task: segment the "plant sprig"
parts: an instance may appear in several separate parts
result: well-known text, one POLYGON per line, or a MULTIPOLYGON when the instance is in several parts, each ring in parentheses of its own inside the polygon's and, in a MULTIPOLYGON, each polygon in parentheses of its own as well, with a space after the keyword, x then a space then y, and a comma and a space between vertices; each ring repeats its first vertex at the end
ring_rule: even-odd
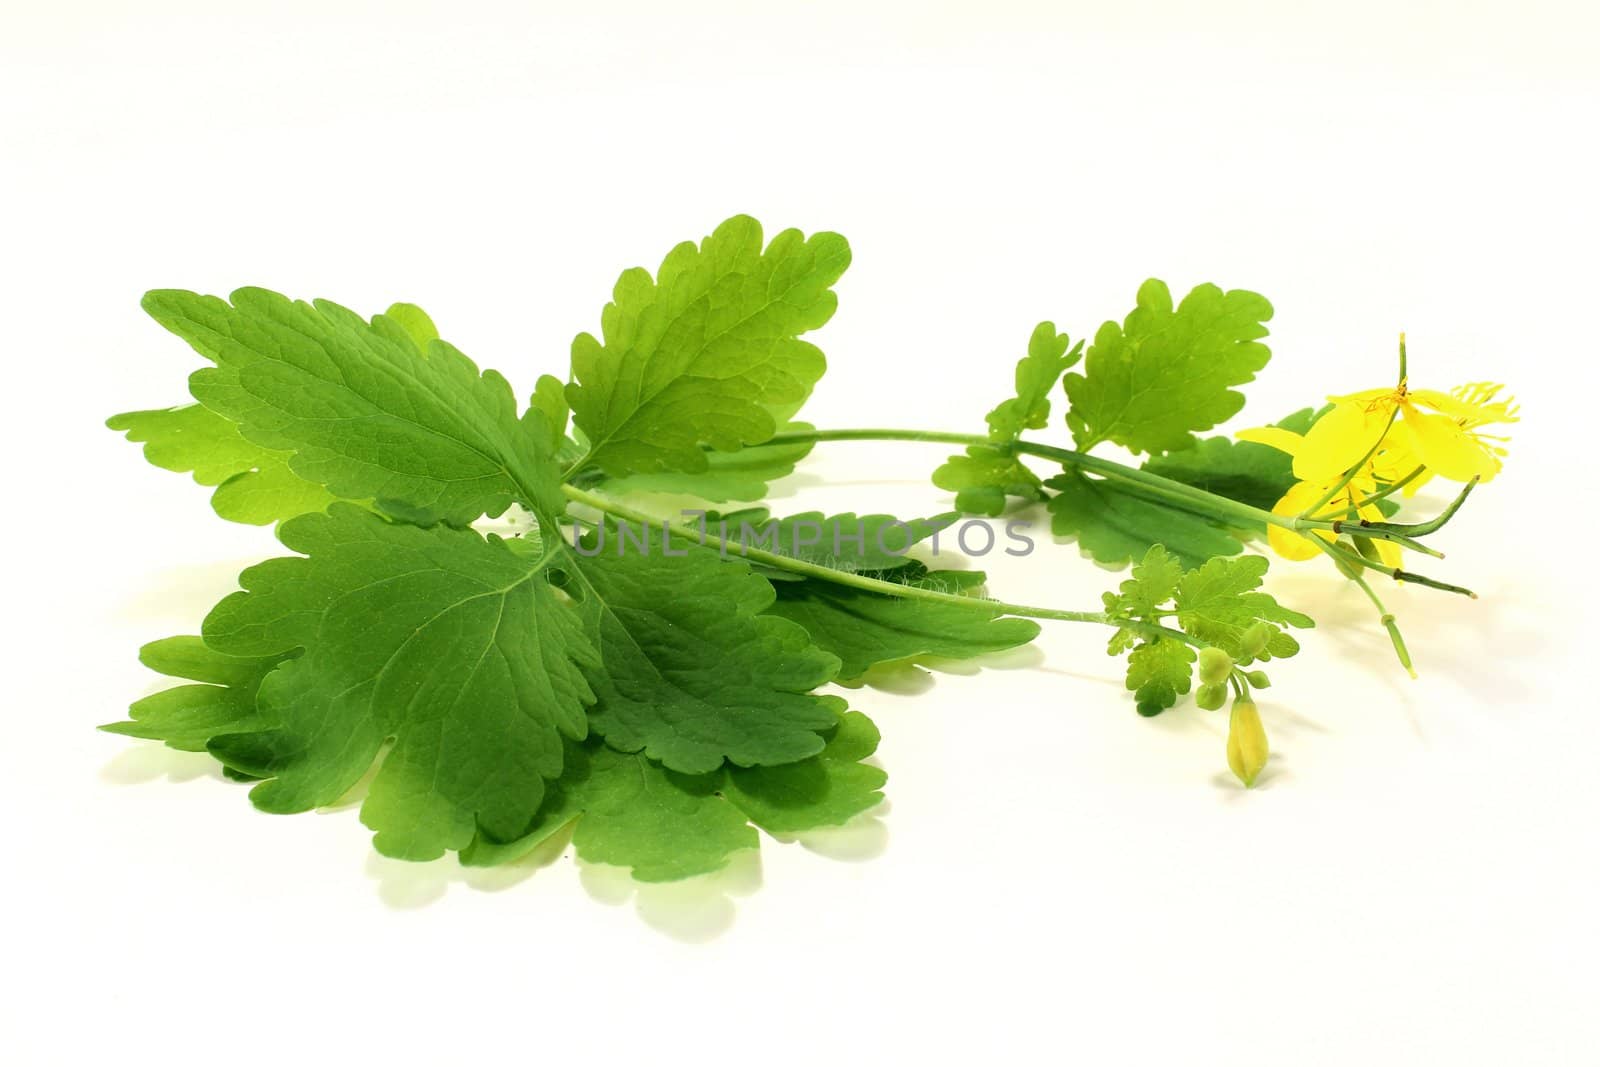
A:
POLYGON ((619 278, 596 335, 578 335, 566 379, 542 374, 524 405, 502 375, 481 370, 410 303, 367 319, 338 305, 243 288, 226 300, 173 290, 147 294, 145 309, 208 361, 188 381, 195 404, 116 415, 109 424, 144 445, 149 461, 215 487, 213 507, 230 521, 273 523, 290 555, 252 566, 192 635, 147 644, 142 660, 184 683, 142 700, 107 730, 213 754, 264 811, 291 813, 335 802, 378 766, 360 811, 381 853, 416 860, 456 851, 467 864, 509 863, 557 833, 571 832, 578 855, 660 881, 715 870, 759 838, 841 824, 871 810, 883 796, 875 726, 825 686, 920 657, 970 658, 1031 642, 1043 620, 1105 625, 1141 715, 1164 713, 1194 688, 1197 705, 1213 711, 1232 697, 1227 761, 1247 786, 1263 771, 1268 744, 1252 694, 1270 683, 1258 663, 1293 656, 1311 619, 1261 591, 1268 560, 1243 549, 1256 536, 1290 559, 1324 555, 1372 601, 1406 668, 1410 654, 1367 573, 1453 592, 1468 591, 1402 568, 1400 550, 1440 555, 1422 541, 1451 519, 1500 451, 1477 427, 1516 415, 1485 386, 1451 398, 1399 388, 1295 415, 1238 440, 1195 437, 1239 412, 1243 386, 1267 365, 1268 302, 1255 293, 1200 285, 1177 303, 1158 280, 1141 286, 1134 312, 1075 343, 1048 321, 1033 329, 1010 396, 989 412, 987 434, 905 429, 818 429, 795 419, 825 368, 821 352, 802 336, 827 323, 851 251, 841 236, 784 231, 771 239, 742 215, 671 251, 655 273, 635 268, 619 278), (632 502, 642 492, 755 503, 822 442, 918 440, 963 448, 933 476, 968 516, 1042 502, 1056 532, 1104 564, 1134 563, 1130 577, 1093 609, 1040 606, 987 597, 978 571, 936 571, 909 549, 954 516, 904 522, 892 516, 772 516, 762 507, 686 522, 632 502), (1453 505, 1426 523, 1391 522, 1392 502, 1436 474, 1467 482, 1453 505), (531 516, 524 536, 502 539, 473 525, 518 504, 531 516), (1038 442, 1059 385, 1075 449, 1038 442), (1137 466, 1091 453, 1104 442, 1149 456, 1137 466), (891 527, 908 531, 898 552, 865 541, 891 527), (834 534, 829 551, 800 543, 805 524, 834 534))

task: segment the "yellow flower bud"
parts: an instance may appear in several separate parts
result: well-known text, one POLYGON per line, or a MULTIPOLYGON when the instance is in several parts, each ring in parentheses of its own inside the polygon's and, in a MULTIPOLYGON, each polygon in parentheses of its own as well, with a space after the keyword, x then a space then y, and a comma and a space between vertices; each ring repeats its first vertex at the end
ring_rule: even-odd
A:
POLYGON ((1255 702, 1240 699, 1232 705, 1227 743, 1227 758, 1230 769, 1247 787, 1251 787, 1268 759, 1268 742, 1255 702))

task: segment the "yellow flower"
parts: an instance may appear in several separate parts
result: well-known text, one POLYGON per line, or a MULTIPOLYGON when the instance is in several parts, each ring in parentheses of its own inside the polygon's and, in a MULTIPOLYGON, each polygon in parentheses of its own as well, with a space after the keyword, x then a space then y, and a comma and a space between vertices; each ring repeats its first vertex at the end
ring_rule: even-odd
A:
MULTIPOLYGON (((1292 456, 1294 474, 1301 479, 1284 494, 1273 508, 1273 514, 1290 518, 1298 516, 1317 504, 1371 448, 1371 442, 1351 460, 1314 450, 1313 437, 1326 416, 1313 425, 1311 433, 1304 436, 1279 427, 1265 427, 1241 431, 1236 434, 1239 439, 1269 446, 1292 456)), ((1388 484, 1398 479, 1390 466, 1375 456, 1327 501, 1324 509, 1337 511, 1355 509, 1359 517, 1382 522, 1383 514, 1374 503, 1359 506, 1363 499, 1377 491, 1380 482, 1388 484)), ((1316 556, 1320 550, 1306 536, 1273 524, 1268 529, 1269 546, 1279 555, 1290 560, 1306 560, 1316 556)), ((1401 554, 1398 546, 1389 541, 1372 541, 1381 562, 1390 567, 1401 566, 1401 554)), ((1314 535, 1332 543, 1338 538, 1330 531, 1313 531, 1314 535)))
MULTIPOLYGON (((1517 410, 1511 400, 1494 400, 1502 386, 1494 383, 1471 383, 1447 393, 1431 390, 1411 390, 1403 379, 1397 386, 1328 398, 1336 406, 1316 421, 1307 436, 1306 449, 1330 465, 1346 469, 1362 460, 1381 439, 1387 466, 1401 478, 1410 471, 1397 469, 1403 464, 1424 468, 1427 475, 1465 483, 1475 478, 1487 483, 1500 471, 1506 450, 1498 443, 1505 439, 1479 432, 1480 426, 1518 421, 1517 410), (1393 418, 1394 428, 1387 439, 1383 437, 1393 418)), ((1422 483, 1420 479, 1406 487, 1412 493, 1422 483)))
MULTIPOLYGON (((1303 436, 1276 426, 1240 431, 1237 438, 1267 445, 1293 456, 1293 472, 1299 480, 1273 507, 1274 514, 1291 518, 1305 513, 1345 479, 1345 471, 1361 466, 1318 513, 1337 516, 1353 510, 1359 518, 1380 522, 1384 518, 1376 505, 1360 503, 1381 488, 1405 481, 1402 491, 1408 498, 1434 475, 1457 481, 1490 480, 1501 470, 1505 438, 1479 432, 1482 426, 1519 421, 1516 407, 1510 399, 1496 400, 1503 386, 1493 383, 1470 383, 1446 393, 1430 390, 1411 390, 1403 380, 1398 386, 1329 398, 1333 405, 1303 436)), ((1297 561, 1312 558, 1319 550, 1306 536, 1275 526, 1268 528, 1269 544, 1280 556, 1297 561)), ((1371 544, 1384 566, 1399 567, 1402 558, 1397 544, 1376 539, 1371 544)), ((1331 543, 1338 539, 1330 530, 1313 533, 1331 543)))

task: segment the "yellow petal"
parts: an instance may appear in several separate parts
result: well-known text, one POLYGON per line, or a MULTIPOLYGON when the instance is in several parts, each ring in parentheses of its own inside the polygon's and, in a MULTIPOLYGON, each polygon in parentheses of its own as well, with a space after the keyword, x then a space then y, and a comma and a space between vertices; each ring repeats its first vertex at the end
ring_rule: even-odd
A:
POLYGON ((1374 456, 1365 473, 1377 481, 1387 485, 1401 480, 1422 465, 1410 446, 1409 433, 1403 422, 1393 429, 1380 452, 1374 456))
POLYGON ((1389 408, 1373 409, 1360 403, 1349 402, 1338 404, 1314 423, 1295 457, 1294 474, 1302 480, 1326 484, 1336 481, 1345 471, 1361 462, 1383 434, 1389 419, 1389 408))
POLYGON ((1293 456, 1298 453, 1304 442, 1304 437, 1298 433, 1274 426, 1267 426, 1238 431, 1235 435, 1238 440, 1265 445, 1293 456))
MULTIPOLYGON (((1319 554, 1317 546, 1304 536, 1276 525, 1270 525, 1268 529, 1269 546, 1281 557, 1292 560, 1305 560, 1313 558, 1319 554)), ((1325 491, 1321 486, 1306 482, 1300 482, 1293 486, 1278 502, 1273 509, 1274 514, 1287 517, 1295 517, 1319 500, 1325 491)))
MULTIPOLYGON (((1396 390, 1391 387, 1367 390, 1340 396, 1331 396, 1327 398, 1330 403, 1341 404, 1351 403, 1369 407, 1379 400, 1393 400, 1396 396, 1396 390)), ((1385 411, 1393 404, 1384 406, 1385 411)))
POLYGON ((1513 397, 1507 396, 1502 399, 1497 399, 1501 390, 1505 388, 1504 384, 1489 382, 1473 382, 1451 389, 1449 395, 1466 404, 1486 410, 1494 417, 1484 419, 1485 422, 1520 422, 1518 407, 1513 397))
MULTIPOLYGON (((1401 419, 1392 427, 1372 465, 1373 474, 1380 481, 1387 484, 1399 481, 1424 464, 1417 454, 1414 439, 1407 421, 1401 419)), ((1418 488, 1432 477, 1432 473, 1425 470, 1408 484, 1403 491, 1406 497, 1414 495, 1418 488)))
POLYGON ((1416 403, 1447 416, 1470 427, 1493 423, 1519 421, 1506 402, 1490 403, 1474 402, 1449 394, 1433 390, 1415 390, 1410 393, 1411 399, 1416 403))
POLYGON ((1419 459, 1435 474, 1450 480, 1465 482, 1475 477, 1488 482, 1501 467, 1499 459, 1493 455, 1468 431, 1447 415, 1425 412, 1407 404, 1403 413, 1413 446, 1419 459))

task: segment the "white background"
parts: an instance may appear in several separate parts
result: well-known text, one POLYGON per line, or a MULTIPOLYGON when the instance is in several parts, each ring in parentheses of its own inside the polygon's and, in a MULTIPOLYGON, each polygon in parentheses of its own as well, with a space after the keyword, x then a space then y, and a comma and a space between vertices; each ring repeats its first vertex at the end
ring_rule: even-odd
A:
MULTIPOLYGON (((834 4, 2 3, 0 25, 0 272, 3 276, 7 719, 0 766, 7 871, 0 885, 0 1056, 13 1063, 915 1062, 912 1057, 1101 1063, 1564 1063, 1594 1055, 1597 723, 1587 616, 1593 603, 1597 24, 1585 3, 834 4), (138 311, 143 289, 257 284, 375 312, 398 298, 422 303, 460 347, 526 390, 540 371, 563 373, 571 335, 594 327, 614 276, 742 210, 778 227, 841 230, 856 252, 835 320, 816 336, 833 366, 807 411, 820 424, 980 429, 1035 321, 1049 316, 1076 335, 1126 311, 1143 277, 1258 289, 1274 300, 1273 358, 1239 426, 1391 378, 1395 331, 1409 330, 1415 384, 1508 380, 1525 405, 1508 469, 1436 540, 1451 556, 1431 569, 1482 592, 1476 603, 1407 588, 1392 594, 1423 676, 1409 682, 1358 594, 1319 564, 1275 565, 1269 588, 1322 623, 1262 702, 1275 753, 1259 790, 1236 789, 1222 763, 1225 716, 1183 707, 1152 722, 1135 716, 1096 629, 1055 626, 1029 655, 852 695, 882 726, 893 811, 708 879, 647 892, 567 858, 485 877, 378 860, 353 810, 269 818, 195 758, 93 731, 156 684, 133 658, 143 640, 193 629, 243 564, 273 552, 269 532, 222 524, 187 478, 155 470, 100 422, 111 412, 179 402, 195 357, 138 311)), ((820 451, 783 505, 930 511, 946 502, 924 479, 943 453, 923 446, 838 445, 820 451)), ((1115 580, 1062 545, 990 570, 999 596, 1086 608, 1115 580)))

